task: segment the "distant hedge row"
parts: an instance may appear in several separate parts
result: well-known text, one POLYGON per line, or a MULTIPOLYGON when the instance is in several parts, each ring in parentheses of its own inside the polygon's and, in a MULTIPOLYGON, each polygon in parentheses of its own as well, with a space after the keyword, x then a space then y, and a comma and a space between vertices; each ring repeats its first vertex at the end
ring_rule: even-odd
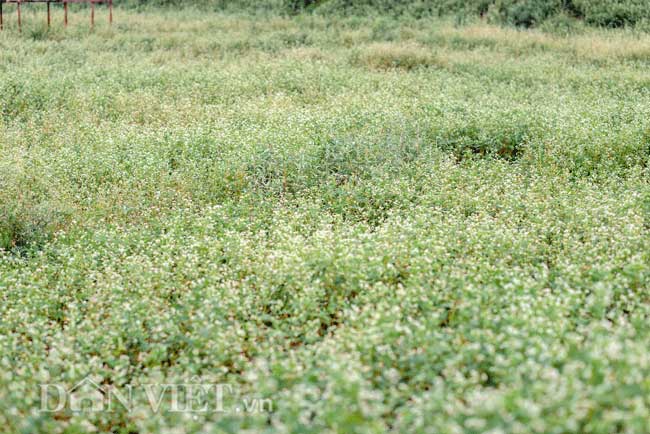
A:
POLYGON ((527 27, 533 27, 550 18, 561 16, 583 20, 586 24, 608 27, 619 27, 650 22, 650 0, 269 0, 263 1, 245 0, 124 0, 123 4, 133 7, 168 6, 189 6, 219 10, 252 10, 292 14, 310 12, 331 14, 364 15, 373 14, 408 15, 416 17, 435 16, 453 16, 464 18, 479 16, 486 16, 495 22, 527 27))

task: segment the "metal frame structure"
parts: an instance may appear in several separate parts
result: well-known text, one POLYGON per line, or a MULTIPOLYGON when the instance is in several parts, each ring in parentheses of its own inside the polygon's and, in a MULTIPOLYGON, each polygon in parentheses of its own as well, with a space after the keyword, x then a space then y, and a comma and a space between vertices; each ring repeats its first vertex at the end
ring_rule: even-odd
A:
POLYGON ((113 0, 0 0, 0 30, 3 30, 4 25, 3 20, 3 4, 16 4, 18 28, 22 32, 21 6, 22 4, 31 3, 47 3, 47 24, 49 28, 51 24, 51 10, 50 6, 52 3, 59 4, 63 4, 64 14, 64 26, 68 26, 68 3, 83 3, 90 4, 91 15, 90 18, 92 27, 94 26, 95 18, 95 4, 107 4, 109 11, 109 24, 112 24, 113 20, 113 0))

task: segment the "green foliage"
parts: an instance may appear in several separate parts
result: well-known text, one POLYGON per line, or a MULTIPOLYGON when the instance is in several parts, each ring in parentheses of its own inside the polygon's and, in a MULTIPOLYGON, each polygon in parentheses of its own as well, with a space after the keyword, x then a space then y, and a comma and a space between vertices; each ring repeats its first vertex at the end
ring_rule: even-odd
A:
POLYGON ((307 13, 279 14, 287 4, 265 3, 265 17, 230 2, 177 10, 117 8, 114 27, 100 20, 92 31, 86 26, 87 12, 73 8, 70 27, 45 30, 27 14, 22 34, 9 19, 0 38, 0 428, 2 432, 220 433, 224 432, 567 433, 645 432, 650 418, 650 325, 650 144, 649 41, 637 32, 588 28, 574 18, 585 5, 574 1, 576 11, 554 14, 549 2, 444 2, 457 18, 434 18, 443 2, 330 2, 308 4, 307 13), (40 412, 41 384, 74 385, 88 374, 107 388, 206 381, 234 387, 224 413, 152 411, 144 394, 134 393, 134 412, 40 412), (233 405, 253 396, 272 399, 273 412, 238 412, 233 405), (484 21, 463 19, 484 13, 484 21), (541 23, 542 30, 519 28, 541 23))
POLYGON ((352 64, 378 70, 402 69, 408 71, 418 68, 439 67, 444 66, 444 62, 439 59, 428 49, 416 44, 405 44, 379 43, 371 46, 364 50, 353 53, 351 60, 352 64))
POLYGON ((564 0, 497 0, 489 6, 488 17, 493 21, 497 23, 502 23, 525 27, 531 27, 536 26, 561 12, 564 4, 564 0))
POLYGON ((576 21, 583 21, 591 25, 610 27, 641 25, 650 21, 650 11, 645 0, 397 0, 274 0, 262 2, 247 0, 194 0, 190 2, 177 0, 126 0, 120 4, 128 8, 148 9, 162 7, 185 8, 195 8, 207 10, 253 12, 268 14, 284 14, 315 13, 336 16, 396 16, 420 18, 450 16, 461 22, 473 21, 480 17, 486 17, 494 23, 527 27, 538 26, 550 19, 550 26, 557 30, 576 25, 576 21))
POLYGON ((285 0, 284 7, 292 14, 294 14, 307 11, 312 10, 317 7, 325 1, 323 0, 285 0))
POLYGON ((587 23, 608 27, 619 27, 636 24, 646 20, 650 19, 650 9, 647 2, 643 0, 572 0, 577 10, 587 23))
POLYGON ((573 17, 564 12, 561 12, 548 18, 541 24, 540 29, 545 32, 561 36, 567 36, 580 33, 584 31, 584 25, 573 17))
POLYGON ((52 237, 55 231, 63 226, 66 216, 66 211, 62 202, 47 185, 47 181, 33 173, 26 174, 18 172, 15 168, 5 163, 0 169, 0 250, 24 250, 38 246, 52 237))

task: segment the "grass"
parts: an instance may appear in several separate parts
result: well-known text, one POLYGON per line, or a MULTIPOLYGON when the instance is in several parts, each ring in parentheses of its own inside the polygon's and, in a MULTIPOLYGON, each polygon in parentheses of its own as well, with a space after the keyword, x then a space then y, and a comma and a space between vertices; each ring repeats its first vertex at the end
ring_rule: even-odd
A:
POLYGON ((112 29, 102 22, 91 32, 82 13, 73 12, 71 27, 45 30, 28 11, 22 35, 9 20, 0 40, 0 431, 12 432, 386 432, 586 432, 647 432, 650 415, 649 313, 650 246, 650 107, 648 35, 631 30, 580 29, 569 34, 507 29, 474 22, 459 27, 443 20, 333 18, 302 15, 292 18, 163 10, 138 13, 118 9, 112 29), (136 395, 136 411, 39 413, 41 383, 73 385, 88 374, 102 384, 120 387, 202 380, 233 385, 241 396, 272 398, 274 411, 258 413, 152 413, 136 395))
POLYGON ((383 70, 392 69, 403 69, 409 71, 418 68, 425 68, 439 66, 443 66, 444 62, 436 58, 429 48, 416 44, 398 44, 391 42, 385 42, 381 43, 376 43, 363 48, 360 52, 357 57, 353 59, 353 64, 371 69, 383 70))

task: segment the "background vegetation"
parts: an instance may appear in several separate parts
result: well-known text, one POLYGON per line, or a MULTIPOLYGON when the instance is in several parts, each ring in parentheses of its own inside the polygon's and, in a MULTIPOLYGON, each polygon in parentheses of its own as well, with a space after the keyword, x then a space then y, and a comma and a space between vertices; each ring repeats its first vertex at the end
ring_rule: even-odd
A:
POLYGON ((473 20, 479 17, 485 18, 494 23, 528 27, 538 26, 547 21, 580 21, 590 25, 609 27, 617 27, 639 25, 647 28, 650 23, 650 10, 646 0, 270 0, 262 2, 249 0, 195 0, 191 1, 179 0, 124 0, 123 5, 140 9, 163 7, 185 8, 189 7, 219 11, 245 11, 259 13, 292 14, 304 12, 336 16, 360 15, 364 16, 375 15, 405 16, 418 18, 452 16, 461 21, 473 20))
MULTIPOLYGON (((69 28, 44 29, 42 9, 26 8, 22 35, 10 17, 0 39, 0 431, 13 432, 282 432, 583 433, 648 432, 650 416, 650 247, 650 74, 650 39, 638 29, 610 30, 546 20, 538 31, 444 18, 332 16, 326 13, 249 15, 183 9, 118 10, 112 29, 102 20, 91 32, 86 11, 73 14, 69 28), (73 385, 88 374, 105 387, 201 381, 232 384, 244 396, 272 398, 275 410, 269 414, 149 412, 141 395, 133 413, 40 413, 40 383, 73 385)), ((499 2, 486 13, 497 14, 516 4, 499 2)), ((601 17, 597 3, 589 2, 590 17, 601 17)))

